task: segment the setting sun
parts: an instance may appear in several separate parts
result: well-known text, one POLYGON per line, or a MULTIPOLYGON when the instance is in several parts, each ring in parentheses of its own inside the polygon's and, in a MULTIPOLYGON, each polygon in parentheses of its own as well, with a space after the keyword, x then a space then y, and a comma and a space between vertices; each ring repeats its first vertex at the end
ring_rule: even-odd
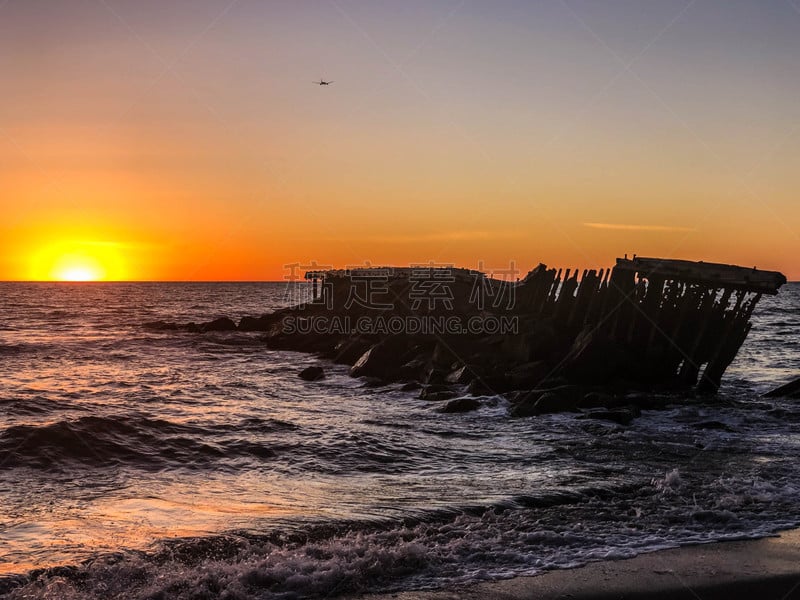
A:
POLYGON ((120 280, 127 278, 118 244, 106 242, 59 242, 48 245, 32 255, 30 269, 31 279, 40 280, 74 282, 120 280))
POLYGON ((89 259, 85 257, 80 257, 66 256, 55 269, 53 279, 61 281, 70 281, 74 282, 89 281, 97 281, 103 279, 103 274, 99 266, 89 259))

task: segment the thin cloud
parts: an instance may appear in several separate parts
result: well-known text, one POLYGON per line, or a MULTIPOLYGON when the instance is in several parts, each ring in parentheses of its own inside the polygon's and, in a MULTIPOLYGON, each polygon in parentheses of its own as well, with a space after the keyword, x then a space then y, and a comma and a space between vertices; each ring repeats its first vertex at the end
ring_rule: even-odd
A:
MULTIPOLYGON (((370 236, 356 239, 355 241, 378 243, 409 243, 432 242, 459 241, 474 241, 504 239, 510 239, 520 236, 516 233, 480 231, 447 231, 413 235, 402 235, 370 236)), ((336 239, 329 239, 329 241, 343 241, 336 239)), ((352 238, 347 241, 354 241, 352 238)))
POLYGON ((626 224, 587 222, 582 224, 583 226, 595 229, 630 231, 674 232, 692 232, 697 230, 694 228, 674 226, 650 225, 626 224))
POLYGON ((91 247, 108 248, 122 250, 153 249, 162 247, 161 245, 153 243, 141 242, 127 242, 105 241, 82 241, 78 242, 74 242, 74 245, 80 247, 91 247))

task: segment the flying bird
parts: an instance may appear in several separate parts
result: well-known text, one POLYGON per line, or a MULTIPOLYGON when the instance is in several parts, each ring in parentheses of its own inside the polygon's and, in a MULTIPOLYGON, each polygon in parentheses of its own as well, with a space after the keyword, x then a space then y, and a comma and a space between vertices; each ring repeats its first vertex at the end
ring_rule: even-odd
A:
POLYGON ((325 85, 326 86, 331 84, 333 83, 332 79, 331 81, 326 81, 322 79, 318 80, 320 81, 314 81, 313 83, 321 86, 325 85))

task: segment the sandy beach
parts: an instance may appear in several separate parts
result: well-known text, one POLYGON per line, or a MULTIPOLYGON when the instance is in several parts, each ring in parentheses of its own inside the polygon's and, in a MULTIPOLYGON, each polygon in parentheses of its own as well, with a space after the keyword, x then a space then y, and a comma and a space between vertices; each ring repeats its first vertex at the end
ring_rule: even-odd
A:
POLYGON ((517 578, 440 591, 409 592, 360 596, 366 600, 453 600, 457 599, 482 600, 551 600, 672 599, 703 600, 749 598, 789 600, 800 597, 800 530, 789 530, 773 538, 716 543, 672 549, 641 555, 631 559, 598 562, 574 569, 551 571, 538 576, 517 578))

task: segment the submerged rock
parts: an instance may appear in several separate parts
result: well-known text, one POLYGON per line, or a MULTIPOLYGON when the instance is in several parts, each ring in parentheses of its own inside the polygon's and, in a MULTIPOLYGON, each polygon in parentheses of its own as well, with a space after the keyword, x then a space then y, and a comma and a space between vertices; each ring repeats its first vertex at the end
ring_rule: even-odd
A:
POLYGON ((435 401, 448 400, 457 396, 456 392, 445 385, 437 384, 432 384, 424 387, 420 393, 419 398, 424 400, 435 401))
POLYGON ((463 397, 465 398, 457 398, 446 403, 445 405, 438 409, 438 412, 445 413, 461 413, 473 411, 477 409, 481 406, 481 402, 475 398, 463 397))
POLYGON ((528 392, 517 399, 512 405, 509 410, 509 414, 511 417, 520 418, 534 416, 540 414, 536 408, 536 403, 539 399, 540 393, 536 392, 528 392))
POLYGON ((325 373, 323 368, 319 366, 309 366, 301 371, 298 375, 300 378, 306 381, 316 381, 325 378, 325 373))
POLYGON ((628 425, 637 417, 641 415, 641 411, 635 407, 629 407, 627 408, 621 408, 610 410, 595 410, 591 411, 584 416, 587 418, 596 419, 614 422, 620 425, 628 425))
POLYGON ((783 397, 800 398, 800 379, 798 379, 778 387, 764 394, 764 397, 783 397))
POLYGON ((363 380, 364 380, 363 387, 372 388, 382 387, 387 386, 389 382, 381 378, 377 377, 364 377, 363 380))
POLYGON ((400 391, 407 392, 411 391, 415 391, 421 388, 423 386, 419 382, 415 381, 411 381, 406 383, 400 387, 400 391))
POLYGON ((252 317, 244 316, 240 321, 238 327, 239 330, 245 332, 264 332, 269 331, 272 325, 272 320, 265 316, 259 317, 252 317))
POLYGON ((181 328, 177 323, 172 322, 160 321, 147 322, 142 325, 146 329, 157 331, 172 331, 177 330, 181 328))
POLYGON ((511 391, 511 387, 508 380, 505 375, 486 375, 477 377, 470 382, 468 389, 469 393, 476 396, 491 395, 496 395, 505 393, 511 391))
POLYGON ((577 404, 578 408, 585 409, 605 408, 609 409, 622 407, 634 404, 629 398, 625 397, 615 396, 609 393, 595 391, 584 394, 577 404))
POLYGON ((232 331, 238 330, 234 321, 226 317, 222 317, 198 326, 201 332, 209 332, 232 331))
POLYGON ((561 386, 561 387, 545 390, 532 390, 515 397, 508 414, 513 417, 526 417, 538 415, 571 411, 577 411, 577 405, 574 386, 561 386))
POLYGON ((555 391, 549 391, 541 395, 535 404, 535 409, 541 414, 555 413, 569 411, 574 411, 576 407, 575 403, 569 398, 555 391))
POLYGON ((717 430, 732 433, 736 431, 734 428, 729 425, 719 421, 713 420, 707 420, 694 423, 691 426, 696 429, 707 430, 717 430))

